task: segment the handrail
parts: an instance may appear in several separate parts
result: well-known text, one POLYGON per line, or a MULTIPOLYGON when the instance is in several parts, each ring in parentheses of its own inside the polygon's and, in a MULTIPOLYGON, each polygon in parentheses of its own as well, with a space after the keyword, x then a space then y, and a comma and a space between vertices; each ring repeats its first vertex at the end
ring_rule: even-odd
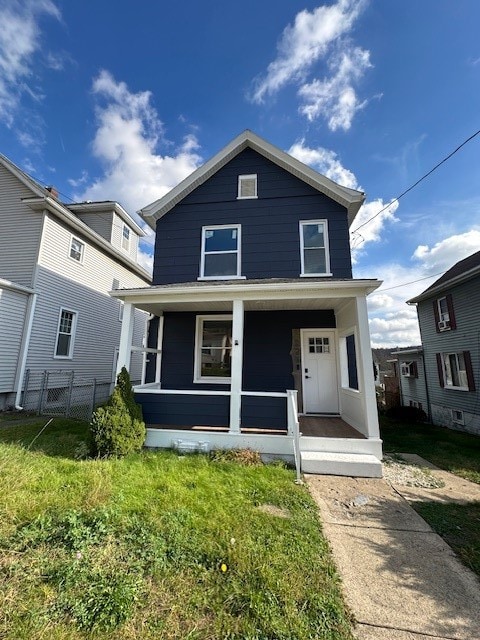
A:
POLYGON ((297 398, 298 390, 287 390, 287 410, 288 424, 287 429, 288 433, 292 438, 296 471, 296 484, 303 484, 301 477, 300 439, 299 425, 297 403, 297 398))

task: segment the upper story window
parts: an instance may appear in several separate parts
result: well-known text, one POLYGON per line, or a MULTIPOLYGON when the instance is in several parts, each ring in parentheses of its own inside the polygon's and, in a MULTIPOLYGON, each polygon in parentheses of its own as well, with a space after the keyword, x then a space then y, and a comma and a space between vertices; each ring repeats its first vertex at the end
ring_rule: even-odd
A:
POLYGON ((55 353, 55 358, 60 358, 71 359, 73 355, 73 347, 76 328, 77 317, 77 313, 74 311, 62 308, 60 314, 58 323, 56 344, 55 353))
POLYGON ((456 323, 453 305, 452 294, 447 294, 446 296, 437 299, 433 301, 434 316, 437 332, 441 332, 454 329, 456 328, 456 323))
POLYGON ((229 383, 231 379, 232 321, 232 315, 197 316, 197 322, 195 356, 195 365, 194 382, 221 383, 229 383))
POLYGON ((238 199, 249 199, 258 197, 257 192, 257 174, 251 174, 247 175, 239 175, 238 180, 238 199))
POLYGON ((401 375, 405 377, 418 377, 418 372, 417 365, 416 361, 411 361, 409 362, 402 362, 401 365, 401 375))
POLYGON ((123 224, 122 235, 121 245, 122 247, 125 251, 129 251, 130 249, 130 229, 127 225, 123 224))
POLYGON ((200 278, 209 279, 225 279, 241 277, 241 225, 219 225, 215 226, 202 227, 202 243, 200 273, 200 278))
POLYGON ((328 244, 328 232, 326 220, 317 220, 315 221, 300 221, 300 228, 301 269, 301 276, 322 276, 331 275, 330 270, 328 244))
POLYGON ((69 257, 78 262, 82 264, 84 254, 85 244, 76 237, 72 236, 70 244, 69 257))

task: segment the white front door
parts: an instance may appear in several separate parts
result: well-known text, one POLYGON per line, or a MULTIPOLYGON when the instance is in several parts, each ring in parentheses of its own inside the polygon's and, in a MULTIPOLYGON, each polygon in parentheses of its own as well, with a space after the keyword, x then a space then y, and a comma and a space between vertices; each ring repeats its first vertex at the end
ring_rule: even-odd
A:
POLYGON ((335 348, 335 332, 326 330, 303 330, 302 346, 303 388, 304 402, 303 407, 304 413, 337 414, 339 410, 338 391, 337 370, 335 348))

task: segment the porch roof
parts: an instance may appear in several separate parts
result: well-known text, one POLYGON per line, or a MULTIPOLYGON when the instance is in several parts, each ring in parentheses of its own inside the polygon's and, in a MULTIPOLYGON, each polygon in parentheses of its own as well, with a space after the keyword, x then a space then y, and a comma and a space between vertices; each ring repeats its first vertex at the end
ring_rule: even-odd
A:
POLYGON ((109 292, 112 296, 145 311, 158 315, 164 311, 231 311, 233 299, 244 299, 245 310, 276 310, 299 309, 306 310, 337 309, 349 298, 368 295, 381 285, 381 281, 373 279, 292 278, 290 279, 265 279, 218 281, 203 281, 158 285, 148 287, 131 289, 119 289, 109 292))

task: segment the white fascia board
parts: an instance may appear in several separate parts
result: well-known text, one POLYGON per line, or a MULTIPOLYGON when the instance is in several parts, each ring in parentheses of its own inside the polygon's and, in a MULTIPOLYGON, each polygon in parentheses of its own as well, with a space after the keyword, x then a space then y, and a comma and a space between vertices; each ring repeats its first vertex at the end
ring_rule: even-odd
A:
POLYGON ((276 164, 331 198, 348 209, 349 227, 365 199, 365 194, 359 191, 343 187, 309 167, 295 158, 261 138, 249 130, 245 130, 219 152, 196 170, 161 198, 136 212, 155 230, 155 223, 184 198, 213 175, 248 146, 276 164))
POLYGON ((96 245, 119 261, 128 269, 133 272, 147 282, 151 282, 151 276, 138 264, 129 259, 93 230, 59 202, 50 197, 43 196, 38 198, 25 198, 21 200, 34 211, 42 211, 47 210, 67 224, 70 227, 72 227, 88 238, 96 245))
POLYGON ((74 212, 80 211, 78 212, 90 213, 99 212, 107 210, 117 213, 135 232, 138 236, 143 237, 146 235, 145 231, 139 226, 122 206, 118 202, 112 201, 107 201, 105 202, 93 202, 75 203, 71 205, 64 205, 70 210, 74 212))
MULTIPOLYGON (((423 348, 415 348, 411 349, 406 349, 402 350, 402 349, 394 351, 391 352, 392 355, 404 355, 415 354, 419 354, 423 353, 423 348)), ((389 362, 388 359, 387 362, 389 362)))
POLYGON ((110 292, 110 296, 136 304, 156 301, 161 302, 231 301, 235 299, 252 300, 272 300, 308 298, 354 297, 360 295, 366 296, 379 287, 383 282, 376 280, 355 280, 350 281, 334 282, 317 282, 271 283, 222 285, 193 287, 151 287, 139 289, 128 289, 114 290, 110 292))
POLYGON ((476 276, 480 276, 480 266, 477 266, 467 271, 442 283, 436 287, 434 286, 427 291, 411 299, 407 300, 407 304, 415 304, 429 299, 435 297, 444 292, 448 292, 449 289, 470 279, 476 276))

